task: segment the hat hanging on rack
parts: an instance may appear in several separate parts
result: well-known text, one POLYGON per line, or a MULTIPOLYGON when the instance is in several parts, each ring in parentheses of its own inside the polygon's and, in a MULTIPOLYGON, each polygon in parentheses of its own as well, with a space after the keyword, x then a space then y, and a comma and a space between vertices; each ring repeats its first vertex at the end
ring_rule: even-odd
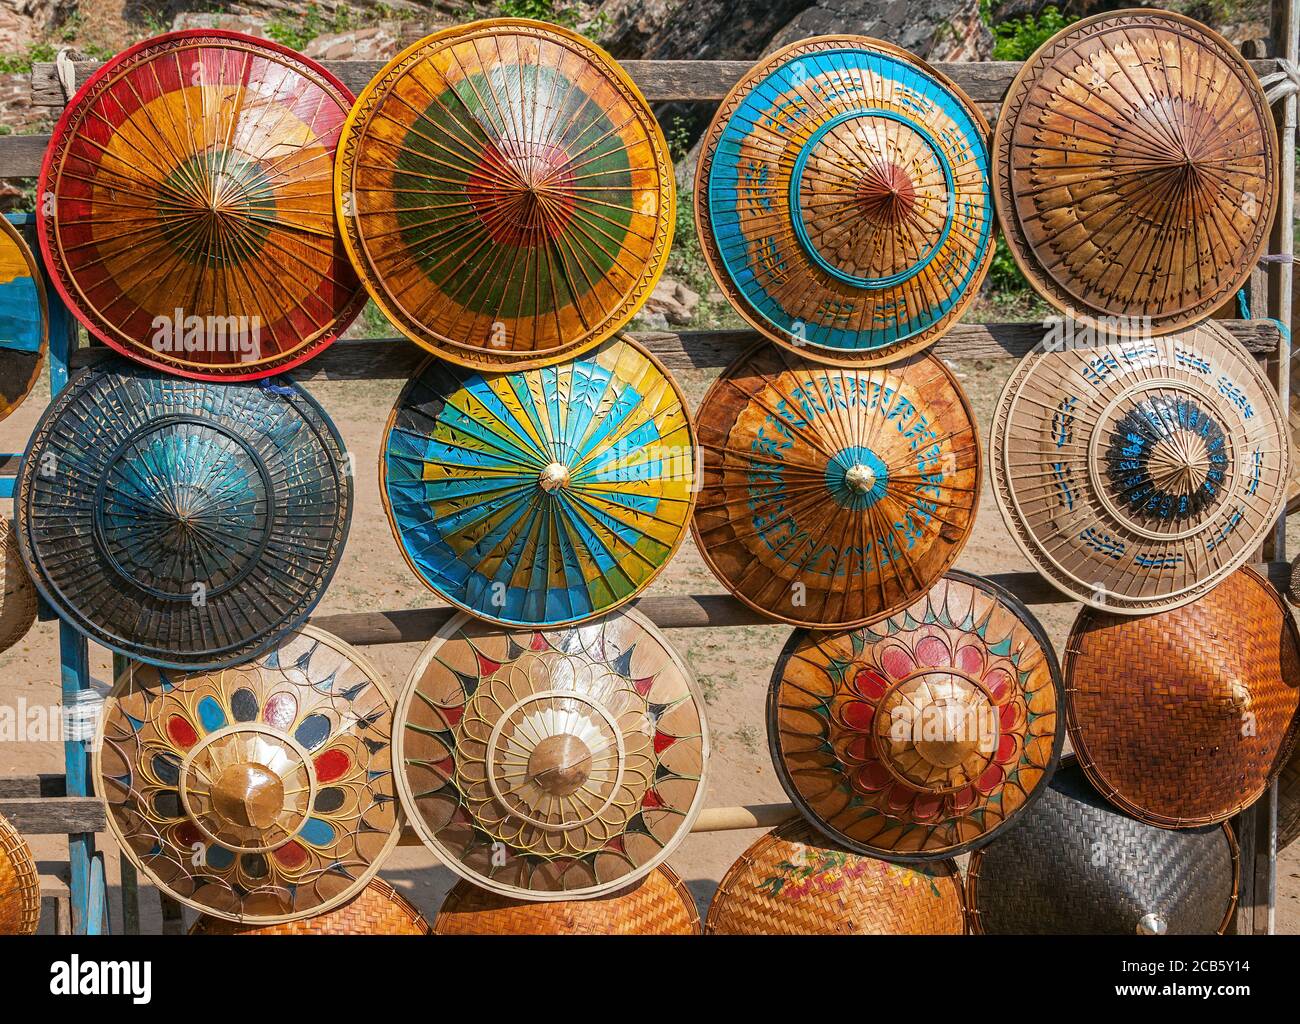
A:
POLYGON ((1014 257, 1038 292, 1067 315, 1127 335, 1162 334, 1195 324, 1227 302, 1249 277, 1268 242, 1278 186, 1278 144, 1270 107, 1250 65, 1228 41, 1191 19, 1161 10, 1134 10, 1082 19, 1050 38, 1022 66, 1003 101, 993 143, 993 178, 999 221, 1014 257))
POLYGON ((7 418, 28 396, 38 380, 48 352, 48 311, 43 278, 36 259, 22 236, 6 217, 0 215, 0 420, 7 418))
POLYGON ((1062 763, 1041 800, 999 841, 973 854, 968 867, 968 902, 973 932, 992 934, 1216 934, 1227 930, 1236 906, 1239 871, 1237 843, 1229 824, 1171 831, 1144 823, 1114 809, 1094 790, 1072 758, 1062 763))
POLYGON ((1255 359, 1216 322, 1207 320, 1195 327, 1160 337, 1107 342, 1029 354, 1012 373, 995 408, 989 446, 995 496, 1011 533, 1032 563, 1052 584, 1076 600, 1117 614, 1139 614, 1177 607, 1201 596, 1247 561, 1281 513, 1290 472, 1290 442, 1276 393, 1255 359))
POLYGON ((334 184, 348 251, 377 305, 402 332, 422 346, 456 363, 483 369, 537 367, 579 354, 606 339, 631 319, 654 288, 667 262, 675 215, 674 173, 665 138, 648 104, 615 60, 589 40, 555 25, 519 19, 492 19, 446 29, 421 40, 394 57, 363 91, 344 129, 334 184))
POLYGON ((399 839, 400 819, 394 781, 392 700, 386 683, 357 650, 324 631, 306 625, 257 660, 224 670, 181 674, 133 662, 117 680, 103 715, 94 755, 95 790, 106 800, 109 825, 125 854, 168 895, 205 914, 244 924, 275 924, 302 919, 337 908, 360 893, 399 839))
POLYGON ((960 872, 952 859, 923 864, 897 864, 865 856, 828 841, 801 818, 794 818, 761 837, 743 853, 722 878, 709 909, 705 930, 712 935, 871 935, 965 934, 966 928, 965 904, 960 872))
POLYGON ((213 380, 247 380, 279 373, 316 355, 345 330, 364 304, 365 294, 343 251, 331 193, 335 146, 354 97, 320 65, 281 45, 236 33, 204 29, 163 34, 132 47, 102 65, 76 92, 54 130, 40 178, 40 237, 46 265, 67 305, 93 335, 133 359, 180 376, 213 380))
POLYGON ((820 366, 772 344, 760 343, 731 364, 703 397, 696 420, 703 462, 703 481, 692 526, 700 553, 720 581, 739 599, 764 615, 798 625, 829 628, 863 624, 912 604, 954 563, 973 527, 981 480, 980 452, 971 407, 952 373, 939 359, 922 355, 887 368, 853 369, 820 366))
POLYGON ((703 253, 719 285, 745 319, 766 336, 812 359, 844 365, 877 365, 927 347, 953 325, 978 292, 994 253, 994 216, 989 175, 988 126, 979 110, 954 83, 912 54, 888 43, 859 36, 826 36, 802 40, 779 49, 746 73, 721 104, 703 141, 696 173, 695 216, 703 253))
POLYGON ((37 591, 22 560, 17 539, 8 519, 0 519, 0 652, 7 650, 26 636, 35 622, 38 610, 37 591))
POLYGON ((1300 633, 1273 585, 1245 566, 1192 603, 1148 616, 1120 616, 1085 607, 1077 618, 1065 649, 1066 717, 1072 747, 1088 779, 1110 802, 1141 820, 1164 827, 1196 826, 1223 822, 1256 801, 1282 767, 1294 743, 1300 706, 1300 633))
POLYGON ((618 892, 600 897, 543 903, 514 899, 488 890, 466 880, 459 881, 448 894, 434 922, 433 933, 440 935, 699 935, 701 928, 695 901, 677 874, 664 862, 647 875, 618 892))
POLYGON ((376 876, 354 897, 334 909, 310 917, 277 924, 240 924, 209 916, 200 916, 189 930, 190 935, 407 935, 430 935, 430 924, 409 901, 393 886, 376 876))
POLYGON ((689 831, 702 802, 709 744, 703 699, 686 664, 653 625, 637 613, 624 610, 583 626, 545 631, 505 631, 462 614, 453 619, 425 647, 403 689, 396 713, 398 780, 404 811, 422 840, 449 869, 473 883, 509 897, 541 901, 577 899, 616 892, 645 876, 666 859, 689 831))
POLYGON ((497 373, 469 370, 433 357, 423 365, 397 399, 381 448, 381 495, 398 544, 415 574, 442 598, 482 618, 513 625, 551 626, 588 620, 632 599, 662 571, 684 537, 695 500, 695 442, 685 400, 673 379, 649 353, 623 335, 586 354, 553 367, 497 373))
POLYGON ((305 619, 324 592, 342 555, 353 506, 353 480, 342 439, 315 400, 290 380, 222 385, 180 379, 110 358, 83 370, 52 402, 35 429, 17 484, 15 503, 21 553, 39 591, 60 616, 99 643, 125 655, 161 665, 195 668, 234 664, 266 650, 305 619))
POLYGON ((1050 640, 1028 610, 1009 593, 978 576, 952 571, 908 607, 867 627, 843 632, 795 631, 774 669, 767 707, 768 736, 776 772, 790 797, 814 825, 833 840, 870 855, 893 860, 928 860, 966 853, 1006 831, 1042 791, 1055 768, 1065 734, 1059 716, 1060 672, 1050 640))
POLYGON ((0 935, 34 935, 39 925, 41 909, 40 881, 37 867, 30 850, 23 838, 4 817, 0 817, 0 935))

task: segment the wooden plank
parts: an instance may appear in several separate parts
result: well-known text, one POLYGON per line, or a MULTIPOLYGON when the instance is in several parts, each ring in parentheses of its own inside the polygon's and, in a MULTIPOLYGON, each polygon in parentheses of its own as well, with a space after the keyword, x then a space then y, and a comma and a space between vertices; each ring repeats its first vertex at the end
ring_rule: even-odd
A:
MULTIPOLYGON (((747 61, 649 61, 629 60, 620 63, 650 102, 696 101, 713 102, 721 100, 752 65, 747 61)), ((1020 62, 934 62, 933 66, 960 86, 976 104, 999 104, 1020 67, 1020 62)), ((65 97, 53 63, 36 63, 31 76, 32 100, 37 106, 60 107, 65 106, 65 97)), ((379 61, 324 61, 324 67, 340 78, 353 93, 359 93, 385 64, 379 61)), ((81 83, 102 65, 97 61, 76 61, 73 65, 76 83, 81 83)), ((1258 59, 1250 62, 1260 76, 1278 70, 1277 60, 1258 59)))
POLYGON ((0 799, 52 797, 66 797, 66 777, 61 774, 29 775, 0 777, 0 799))
POLYGON ((7 818, 20 833, 37 835, 64 834, 86 834, 104 831, 107 824, 104 803, 96 798, 88 797, 25 797, 0 799, 0 816, 7 818))
POLYGON ((0 178, 14 178, 37 177, 40 172, 41 165, 50 137, 46 135, 9 135, 0 137, 0 178))
MULTIPOLYGON (((300 381, 366 379, 408 379, 430 354, 404 338, 339 341, 315 358, 290 372, 290 376, 300 381)), ((728 330, 724 331, 629 332, 630 336, 645 346, 671 370, 725 367, 747 348, 762 339, 754 330, 728 330)), ((958 324, 929 350, 942 358, 960 361, 1022 357, 1040 344, 1049 328, 1043 323, 1005 324, 958 324)), ((1271 321, 1220 321, 1252 355, 1275 351, 1279 334, 1276 324, 1271 321)), ((108 348, 80 348, 71 355, 71 366, 76 369, 112 355, 108 348)))
MULTIPOLYGON (((458 612, 450 607, 320 615, 311 618, 309 622, 357 646, 425 642, 458 612)), ((702 595, 652 595, 634 601, 631 605, 662 629, 726 627, 774 623, 728 594, 702 595)), ((987 578, 1013 593, 1028 605, 1066 603, 1074 600, 1055 588, 1036 572, 991 573, 987 578)), ((1285 593, 1291 569, 1286 563, 1275 562, 1255 565, 1277 589, 1285 593)))

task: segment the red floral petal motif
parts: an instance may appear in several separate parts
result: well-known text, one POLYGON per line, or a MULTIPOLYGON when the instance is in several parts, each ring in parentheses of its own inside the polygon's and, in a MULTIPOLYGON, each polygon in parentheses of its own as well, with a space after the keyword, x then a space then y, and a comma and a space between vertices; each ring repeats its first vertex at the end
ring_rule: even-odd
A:
POLYGON ((1019 706, 1015 703, 1008 703, 1001 708, 1000 713, 1000 723, 1001 727, 1004 732, 1014 732, 1019 724, 1019 706))
MULTIPOLYGON (((543 651, 547 649, 548 645, 545 636, 540 632, 534 632, 530 640, 530 649, 534 651, 543 651)), ((480 665, 483 660, 480 655, 480 665)))
POLYGON ((652 676, 641 679, 634 680, 633 683, 635 689, 638 694, 643 697, 647 696, 653 686, 656 677, 652 676))
POLYGON ((980 777, 976 784, 976 790, 986 795, 991 793, 1001 786, 1005 778, 1005 771, 996 764, 989 767, 980 777))
POLYGON ((903 813, 909 809, 918 795, 918 791, 896 783, 886 795, 886 804, 889 810, 898 813, 903 813))
POLYGON ((288 732, 297 716, 298 707, 296 697, 290 693, 277 693, 268 699, 263 710, 263 721, 273 727, 288 732))
POLYGON ((892 777, 888 770, 878 761, 872 761, 862 766, 854 775, 853 779, 855 787, 864 792, 878 792, 891 782, 892 777))
POLYGON ((927 821, 937 817, 943 806, 943 797, 938 794, 932 794, 922 793, 915 798, 913 805, 913 817, 919 821, 927 821))
POLYGON ((942 666, 951 664, 951 653, 947 644, 939 636, 929 635, 922 638, 916 645, 916 656, 919 663, 925 666, 942 666))
POLYGON ((323 752, 314 759, 317 781, 323 783, 332 782, 342 777, 350 768, 352 763, 351 758, 345 750, 334 748, 323 752))
POLYGON ((984 684, 991 696, 994 703, 1002 704, 1012 690, 1012 681, 1010 675, 1003 669, 997 668, 987 674, 984 678, 984 684))
POLYGON ((955 661, 957 667, 968 675, 978 678, 983 670, 984 662, 984 656, 982 651, 978 646, 968 644, 958 649, 955 661))
POLYGON ((863 696, 873 700, 878 699, 885 693, 889 685, 888 680, 872 669, 862 668, 854 675, 853 687, 863 696))
POLYGON ((915 663, 912 657, 902 646, 893 645, 886 649, 880 659, 881 666, 890 677, 896 680, 910 675, 915 670, 915 663))
POLYGON ((306 864, 310 856, 305 848, 296 841, 291 841, 276 849, 273 853, 274 858, 287 869, 296 869, 306 864))
POLYGON ((855 735, 844 747, 840 757, 845 763, 860 765, 867 763, 875 758, 871 736, 855 735))
POLYGON ((973 805, 976 799, 976 791, 972 786, 968 786, 948 795, 948 804, 952 811, 959 813, 964 811, 973 805))
POLYGON ((183 820, 175 829, 173 834, 176 842, 186 847, 190 847, 197 843, 207 843, 206 838, 200 829, 192 822, 183 820))
POLYGON ((501 668, 501 663, 487 658, 481 652, 475 651, 479 669, 480 678, 486 678, 492 675, 501 668))
POLYGON ((647 790, 642 799, 641 804, 642 808, 660 808, 664 806, 663 801, 654 790, 647 790))
POLYGON ((869 730, 874 719, 875 709, 869 704, 859 701, 849 701, 842 705, 840 716, 843 723, 847 728, 859 732, 865 732, 869 730))
POLYGON ((172 715, 168 721, 167 726, 167 734, 175 745, 182 749, 189 750, 199 740, 195 729, 187 720, 178 715, 172 715))
POLYGON ((455 769, 454 757, 449 756, 438 762, 433 767, 446 778, 450 779, 455 769))
POLYGON ((1000 740, 995 757, 996 762, 1000 764, 1007 764, 1015 757, 1018 749, 1015 736, 1004 733, 1000 740))
POLYGON ((678 737, 665 733, 657 731, 654 738, 654 747, 656 754, 661 753, 678 740, 678 737))
POLYGON ((610 851, 621 853, 625 852, 625 836, 619 833, 607 841, 603 849, 610 851))
POLYGON ((454 728, 459 722, 463 716, 465 710, 463 705, 455 705, 457 706, 439 708, 439 712, 445 721, 449 728, 454 728))

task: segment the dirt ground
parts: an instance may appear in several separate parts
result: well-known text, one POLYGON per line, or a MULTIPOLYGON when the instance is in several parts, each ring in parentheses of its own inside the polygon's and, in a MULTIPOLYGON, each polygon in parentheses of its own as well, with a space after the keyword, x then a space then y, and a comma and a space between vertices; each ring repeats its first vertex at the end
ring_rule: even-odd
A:
MULTIPOLYGON (((714 751, 707 805, 775 802, 785 799, 769 760, 762 714, 771 668, 791 630, 774 625, 710 630, 673 630, 668 634, 693 666, 706 696, 714 751)), ((318 611, 328 613, 434 605, 437 601, 413 576, 398 553, 378 498, 375 467, 383 424, 401 385, 394 381, 316 382, 309 387, 337 423, 359 467, 356 510, 343 564, 318 611)), ((0 656, 0 704, 49 704, 58 700, 58 649, 55 623, 39 623, 24 641, 0 656)), ((758 835, 758 831, 690 835, 670 860, 704 910, 723 872, 758 835)), ((958 565, 979 574, 1029 568, 1006 533, 986 480, 976 527, 958 565)), ((435 913, 452 879, 422 847, 402 847, 381 872, 428 914, 435 913)), ((954 365, 974 405, 984 441, 993 404, 1012 363, 1008 361, 954 365)), ((651 593, 674 594, 708 593, 720 590, 688 538, 670 568, 656 581, 651 593)), ((63 749, 57 743, 0 743, 0 775, 63 771, 63 749)), ((1279 863, 1277 931, 1300 934, 1300 846, 1285 852, 1279 863)), ((38 393, 0 426, 0 451, 21 451, 46 398, 38 393)), ((396 690, 418 654, 418 644, 368 648, 368 653, 396 690)), ((1054 604, 1035 608, 1059 649, 1079 606, 1054 604)), ((678 375, 694 409, 716 371, 689 371, 678 375)), ((32 837, 37 859, 50 863, 67 852, 62 837, 32 837)), ((158 900, 142 879, 142 924, 147 932, 160 929, 158 900)), ((121 909, 117 893, 117 851, 111 837, 102 835, 98 845, 108 853, 114 920, 121 909)), ((108 654, 92 645, 92 673, 106 684, 110 677, 108 654)))

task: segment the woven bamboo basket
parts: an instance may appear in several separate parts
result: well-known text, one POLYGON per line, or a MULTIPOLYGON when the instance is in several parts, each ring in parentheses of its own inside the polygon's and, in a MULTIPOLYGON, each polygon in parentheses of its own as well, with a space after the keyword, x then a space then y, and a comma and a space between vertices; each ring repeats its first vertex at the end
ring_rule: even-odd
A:
POLYGON ((794 818, 758 839, 732 866, 722 880, 710 907, 705 927, 706 934, 733 935, 858 935, 965 934, 966 928, 965 903, 959 870, 952 859, 918 864, 898 864, 861 855, 831 843, 802 818, 794 818))
POLYGON ((1300 631, 1274 588, 1250 568, 1241 568, 1200 599, 1172 610, 1136 618, 1084 608, 1075 622, 1065 652, 1067 726, 1078 763, 1096 789, 1118 808, 1146 822, 1170 829, 1223 822, 1256 801, 1283 766, 1294 744, 1300 700, 1300 631))
POLYGON ((999 934, 1212 934, 1227 931, 1237 900, 1239 869, 1237 842, 1228 824, 1177 830, 1162 829, 1118 812, 1091 787, 1078 764, 1071 758, 1064 763, 1041 798, 1001 840, 973 854, 967 869, 967 901, 973 933, 999 934))
POLYGON ((693 898, 677 874, 663 863, 642 880, 612 895, 590 899, 542 903, 513 899, 462 880, 449 893, 432 925, 434 934, 445 935, 699 935, 700 921, 693 898))
POLYGON ((376 877, 354 898, 336 909, 310 918, 264 926, 242 925, 209 916, 200 916, 189 931, 193 935, 429 935, 431 930, 428 922, 402 894, 385 880, 376 877))
POLYGON ((33 583, 22 561, 16 538, 8 520, 0 519, 0 651, 7 650, 22 639, 34 624, 37 613, 37 594, 33 583))
POLYGON ((40 888, 38 872, 30 851, 22 837, 5 818, 0 817, 0 935, 28 935, 36 933, 40 915, 40 888))

